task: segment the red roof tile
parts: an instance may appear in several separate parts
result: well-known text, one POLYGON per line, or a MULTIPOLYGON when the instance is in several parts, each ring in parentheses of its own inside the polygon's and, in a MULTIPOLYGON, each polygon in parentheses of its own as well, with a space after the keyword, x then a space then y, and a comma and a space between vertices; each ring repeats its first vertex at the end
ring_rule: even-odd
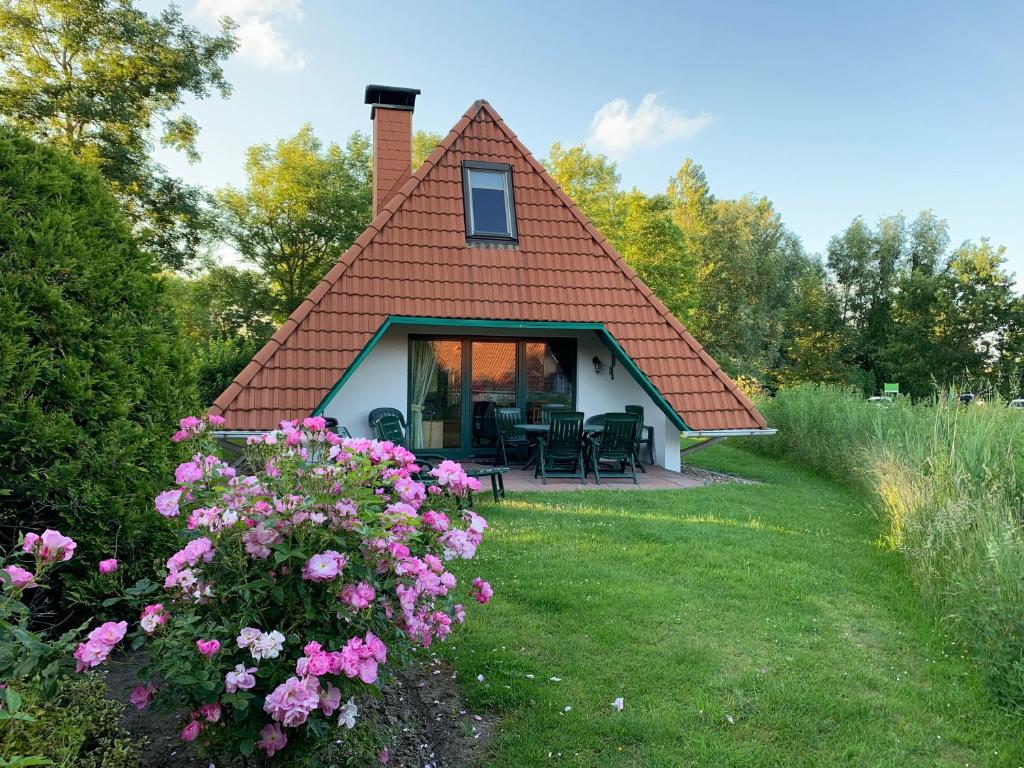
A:
POLYGON ((395 190, 373 222, 212 406, 211 412, 225 415, 230 429, 270 429, 282 419, 302 418, 314 410, 388 316, 534 321, 601 322, 691 430, 764 428, 766 422, 725 373, 641 281, 506 126, 490 105, 482 101, 474 104, 419 169, 395 190), (507 163, 512 166, 519 240, 518 248, 488 248, 467 246, 462 208, 461 163, 465 159, 507 163))

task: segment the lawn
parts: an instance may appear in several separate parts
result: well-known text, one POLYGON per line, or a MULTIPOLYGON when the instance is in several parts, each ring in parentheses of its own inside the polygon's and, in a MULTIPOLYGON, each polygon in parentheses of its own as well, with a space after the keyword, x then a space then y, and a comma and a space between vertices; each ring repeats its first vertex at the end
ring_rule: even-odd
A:
POLYGON ((1024 764, 1024 721, 991 706, 978 673, 928 617, 897 555, 880 544, 881 524, 856 493, 785 462, 720 445, 694 457, 694 463, 763 481, 678 491, 518 494, 504 503, 479 508, 493 526, 477 558, 459 571, 461 576, 485 575, 497 590, 491 605, 472 609, 466 625, 443 653, 453 661, 472 707, 496 710, 503 719, 486 765, 671 766, 1019 766, 1024 764), (622 696, 625 710, 616 713, 610 703, 622 696))

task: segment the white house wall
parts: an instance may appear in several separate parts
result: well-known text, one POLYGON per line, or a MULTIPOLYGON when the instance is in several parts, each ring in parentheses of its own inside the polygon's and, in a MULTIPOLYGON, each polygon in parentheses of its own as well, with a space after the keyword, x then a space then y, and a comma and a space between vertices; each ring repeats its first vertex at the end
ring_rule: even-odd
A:
POLYGON ((520 338, 575 338, 577 342, 577 409, 588 416, 621 410, 625 404, 644 405, 646 423, 654 428, 656 463, 674 471, 680 468, 680 433, 622 365, 616 363, 613 380, 610 374, 612 353, 593 331, 567 331, 471 328, 455 333, 451 327, 411 326, 393 325, 383 336, 324 409, 323 415, 335 418, 355 436, 372 437, 368 421, 369 411, 377 407, 395 407, 405 413, 408 406, 408 335, 477 336, 520 338), (592 360, 597 355, 604 365, 600 374, 595 374, 592 360))

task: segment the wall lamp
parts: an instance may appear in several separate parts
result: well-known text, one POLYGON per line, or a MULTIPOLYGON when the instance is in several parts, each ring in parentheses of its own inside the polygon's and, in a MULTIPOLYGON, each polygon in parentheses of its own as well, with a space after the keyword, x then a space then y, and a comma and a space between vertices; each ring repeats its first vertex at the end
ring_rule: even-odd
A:
POLYGON ((593 366, 594 366, 595 374, 600 375, 603 368, 603 364, 600 358, 595 355, 592 360, 593 366))

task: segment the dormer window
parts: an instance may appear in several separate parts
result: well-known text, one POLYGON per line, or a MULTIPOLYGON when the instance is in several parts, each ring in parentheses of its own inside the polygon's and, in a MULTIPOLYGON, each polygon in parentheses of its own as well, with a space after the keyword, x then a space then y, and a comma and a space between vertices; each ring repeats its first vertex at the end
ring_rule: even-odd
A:
POLYGON ((517 242, 517 235, 511 166, 505 164, 471 161, 463 161, 463 186, 467 240, 485 242, 517 242))

